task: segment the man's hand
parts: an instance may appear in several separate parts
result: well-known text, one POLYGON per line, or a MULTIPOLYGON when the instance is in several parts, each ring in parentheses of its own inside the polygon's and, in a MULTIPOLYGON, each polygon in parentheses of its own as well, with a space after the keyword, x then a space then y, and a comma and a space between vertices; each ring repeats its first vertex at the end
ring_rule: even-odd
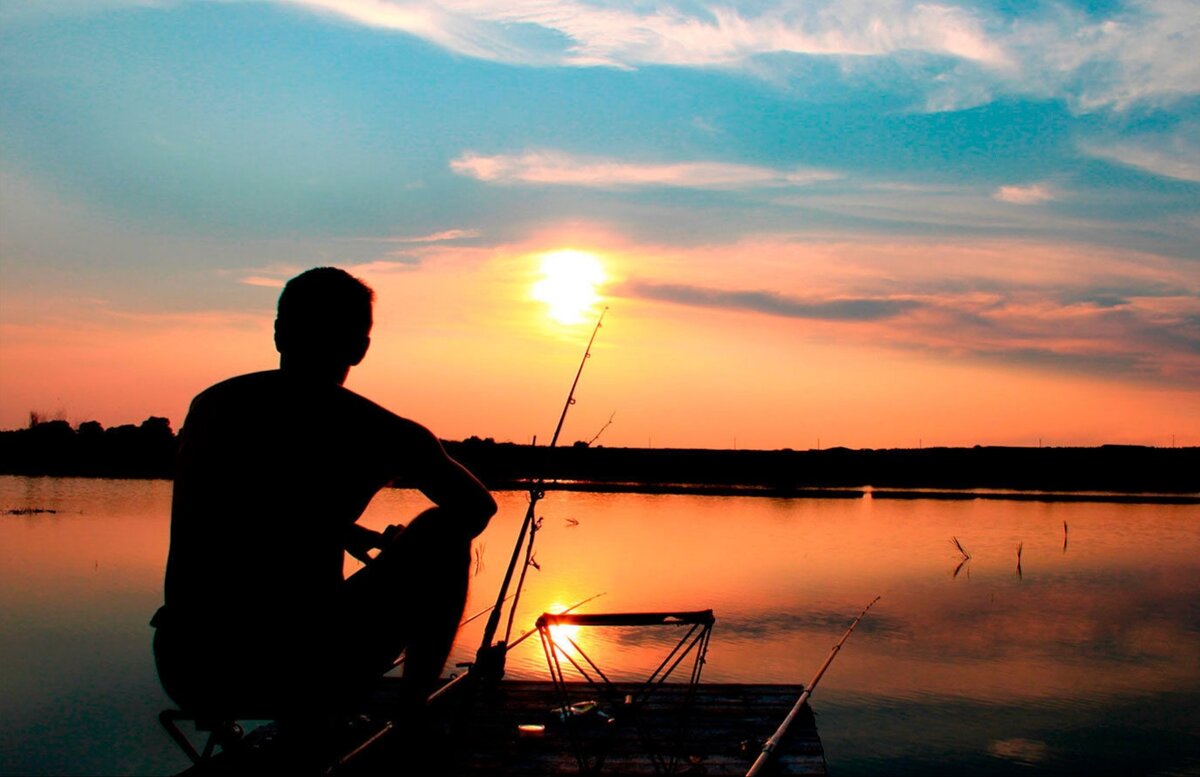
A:
POLYGON ((377 532, 356 524, 352 524, 347 531, 345 546, 346 551, 353 557, 365 564, 371 562, 374 558, 368 553, 372 550, 381 550, 392 543, 403 531, 405 527, 401 524, 387 526, 383 532, 377 532))

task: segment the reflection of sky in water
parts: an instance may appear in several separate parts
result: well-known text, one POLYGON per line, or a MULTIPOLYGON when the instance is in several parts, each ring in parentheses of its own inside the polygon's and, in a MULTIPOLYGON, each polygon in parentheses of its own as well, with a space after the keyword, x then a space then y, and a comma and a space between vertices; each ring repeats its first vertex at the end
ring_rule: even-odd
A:
MULTIPOLYGON (((530 571, 515 629, 530 629, 538 613, 605 591, 583 611, 714 610, 717 617, 704 678, 711 681, 807 682, 854 615, 876 594, 883 594, 825 678, 813 701, 831 769, 840 773, 1021 772, 1197 770, 1200 759, 1200 508, 1186 506, 860 500, 782 500, 551 493, 543 503, 537 558, 542 571, 530 571), (956 536, 973 556, 957 576, 956 536), (1016 576, 1017 543, 1022 545, 1022 577, 1016 576), (1063 552, 1063 520, 1071 541, 1063 552)), ((165 482, 0 478, 0 510, 38 506, 58 513, 0 518, 0 717, 0 772, 170 772, 186 765, 154 721, 166 703, 153 674, 146 621, 159 602, 171 488, 165 482)), ((680 634, 582 628, 575 638, 601 667, 619 677, 649 673, 680 634)), ((526 504, 524 494, 500 494, 501 512, 482 539, 468 614, 491 604, 526 504)), ((424 504, 413 492, 387 491, 374 502, 363 522, 376 527, 411 516, 424 504)), ((536 636, 510 655, 510 676, 546 677, 545 659, 536 636)), ((465 628, 454 661, 472 657, 484 618, 465 628)))

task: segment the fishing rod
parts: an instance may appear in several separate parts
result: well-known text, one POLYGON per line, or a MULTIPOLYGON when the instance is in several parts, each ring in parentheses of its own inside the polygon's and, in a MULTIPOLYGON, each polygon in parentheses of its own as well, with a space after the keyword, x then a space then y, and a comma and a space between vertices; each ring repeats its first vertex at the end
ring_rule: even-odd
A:
MULTIPOLYGON (((460 629, 491 611, 496 605, 494 604, 480 610, 472 615, 463 620, 459 623, 457 628, 460 629)), ((404 664, 407 655, 401 654, 393 663, 393 669, 397 668, 404 664)), ((513 594, 509 594, 505 599, 512 598, 513 594)))
MULTIPOLYGON (((513 622, 527 570, 531 563, 533 545, 538 525, 535 514, 537 503, 544 495, 545 478, 539 475, 529 491, 529 504, 518 534, 517 540, 494 606, 488 619, 476 657, 475 665, 484 676, 498 679, 503 676, 507 644, 512 632, 513 622), (525 560, 510 608, 504 640, 494 641, 502 613, 504 600, 523 549, 525 560)), ((608 308, 604 307, 593 330, 569 391, 547 451, 553 449, 556 445, 569 409, 575 402, 574 394, 586 363, 591 355, 591 349, 608 308)))
POLYGON ((746 774, 746 777, 757 777, 769 760, 771 755, 785 735, 788 729, 798 714, 852 632, 868 611, 882 597, 876 596, 853 621, 837 643, 833 647, 829 655, 812 680, 802 693, 774 734, 765 742, 759 755, 746 774))

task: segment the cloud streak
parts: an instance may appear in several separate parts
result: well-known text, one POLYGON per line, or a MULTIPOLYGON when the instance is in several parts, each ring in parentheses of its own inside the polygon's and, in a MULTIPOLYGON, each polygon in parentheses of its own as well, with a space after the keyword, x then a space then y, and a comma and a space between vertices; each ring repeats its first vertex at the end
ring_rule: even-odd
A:
POLYGON ((1038 204, 1056 199, 1055 195, 1046 186, 1039 184, 1022 186, 1018 185, 1001 186, 992 195, 993 199, 1003 202, 1024 205, 1033 205, 1038 204))
POLYGON ((514 3, 491 0, 444 0, 440 3, 394 2, 387 0, 276 0, 283 3, 343 17, 365 25, 408 32, 467 56, 529 64, 634 67, 644 65, 706 66, 739 62, 766 53, 860 56, 876 56, 902 51, 923 51, 995 65, 1007 65, 1006 53, 988 38, 978 14, 961 7, 907 1, 819 3, 768 3, 747 14, 730 5, 690 8, 664 3, 634 9, 583 2, 552 2, 548 0, 514 3), (531 26, 555 33, 554 43, 536 45, 520 34, 531 26))
POLYGON ((1191 182, 1200 182, 1200 123, 1189 123, 1172 134, 1153 136, 1141 135, 1110 143, 1084 143, 1081 148, 1087 154, 1141 170, 1156 175, 1191 182))
POLYGON ((840 61, 925 58, 913 72, 912 84, 927 91, 927 110, 948 110, 988 102, 996 93, 1068 98, 1081 110, 1169 102, 1200 93, 1200 60, 1193 55, 1200 43, 1200 24, 1190 0, 1134 0, 1099 18, 1064 4, 1044 5, 1019 16, 1008 16, 993 7, 962 2, 931 3, 918 0, 848 0, 801 3, 773 0, 763 3, 688 6, 666 2, 628 6, 542 0, 514 3, 497 0, 444 0, 440 3, 381 0, 274 0, 365 25, 409 33, 461 55, 505 63, 543 66, 640 68, 646 66, 735 67, 776 73, 789 67, 786 55, 831 58, 840 61))
POLYGON ((516 155, 484 155, 468 152, 451 161, 450 166, 455 173, 488 183, 507 184, 534 184, 619 189, 664 187, 726 190, 786 186, 800 186, 837 179, 839 175, 829 171, 801 168, 782 170, 750 165, 706 161, 647 164, 608 158, 582 157, 556 151, 533 151, 516 155))
MULTIPOLYGON (((987 103, 1004 94, 1066 100, 1083 112, 1175 103, 1200 94, 1200 19, 1193 0, 1124 0, 1099 11, 1065 2, 1031 4, 1018 13, 993 4, 963 0, 842 0, 727 2, 718 6, 661 1, 634 5, 568 0, 440 0, 269 0, 276 4, 372 28, 407 33, 463 57, 522 66, 639 68, 653 66, 738 69, 773 79, 797 74, 798 59, 821 58, 835 62, 849 82, 877 83, 881 74, 920 94, 913 107, 931 111, 957 110, 987 103)), ((93 4, 75 0, 53 0, 4 12, 17 19, 40 14, 94 13, 93 4)), ((135 0, 103 0, 103 8, 174 4, 135 0)))
POLYGON ((474 229, 450 229, 421 235, 409 236, 398 236, 366 237, 352 238, 356 242, 379 243, 420 244, 438 243, 478 238, 482 234, 480 230, 474 229))
MULTIPOLYGON (((461 56, 493 62, 544 67, 608 67, 628 69, 656 66, 739 69, 772 78, 794 74, 798 58, 823 58, 836 62, 851 82, 856 72, 873 84, 883 72, 921 93, 915 106, 930 111, 955 110, 987 103, 1003 94, 1065 99, 1082 112, 1174 103, 1200 94, 1200 19, 1193 0, 1124 0, 1099 11, 1065 2, 1031 4, 1017 13, 994 4, 961 0, 841 0, 730 2, 714 5, 661 1, 632 5, 570 0, 440 0, 269 0, 273 3, 372 28, 407 33, 461 56), (862 65, 879 62, 883 71, 862 65)), ((0 12, 15 19, 45 14, 96 13, 95 4, 77 0, 52 0, 0 12)), ((102 0, 100 8, 159 6, 171 8, 175 3, 149 0, 102 0)))
POLYGON ((241 283, 246 285, 270 288, 282 288, 286 281, 283 279, 254 275, 242 278, 241 283))
POLYGON ((772 290, 729 289, 716 274, 699 283, 676 281, 671 276, 630 280, 612 292, 616 295, 713 311, 727 311, 806 320, 806 336, 838 343, 891 348, 957 361, 962 359, 1061 373, 1200 389, 1200 289, 1189 261, 1156 259, 1124 252, 1015 243, 964 243, 956 247, 883 243, 872 245, 764 242, 726 247, 718 252, 679 259, 679 268, 689 276, 702 276, 708 263, 736 258, 740 274, 762 273, 772 278, 772 290), (805 289, 804 297, 788 291, 805 289))
POLYGON ((617 292, 636 297, 692 306, 750 311, 775 316, 832 321, 877 321, 895 317, 920 306, 918 302, 902 299, 850 298, 827 300, 806 300, 767 291, 755 290, 735 291, 680 284, 662 284, 643 282, 630 282, 617 292))

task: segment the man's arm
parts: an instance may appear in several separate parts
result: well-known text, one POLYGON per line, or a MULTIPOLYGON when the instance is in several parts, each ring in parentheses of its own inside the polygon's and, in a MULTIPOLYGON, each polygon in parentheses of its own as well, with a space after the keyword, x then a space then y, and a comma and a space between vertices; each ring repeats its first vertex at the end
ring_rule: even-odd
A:
POLYGON ((468 470, 447 454, 440 442, 430 430, 412 421, 405 421, 404 426, 404 448, 412 454, 408 464, 414 485, 436 505, 445 510, 448 516, 459 523, 472 539, 482 532, 498 508, 488 489, 468 470))

